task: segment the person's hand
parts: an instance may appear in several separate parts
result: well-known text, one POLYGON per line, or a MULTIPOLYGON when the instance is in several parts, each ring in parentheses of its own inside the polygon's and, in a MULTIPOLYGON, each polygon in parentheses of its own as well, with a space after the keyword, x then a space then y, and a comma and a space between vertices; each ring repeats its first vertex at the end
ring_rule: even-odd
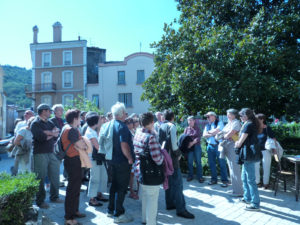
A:
POLYGON ((132 159, 128 159, 129 166, 130 165, 134 164, 133 163, 133 160, 132 159))
POLYGON ((233 147, 237 148, 240 148, 241 146, 239 142, 237 142, 239 141, 235 142, 235 146, 233 147))
POLYGON ((55 137, 58 137, 59 133, 59 129, 55 127, 52 131, 52 135, 55 137))

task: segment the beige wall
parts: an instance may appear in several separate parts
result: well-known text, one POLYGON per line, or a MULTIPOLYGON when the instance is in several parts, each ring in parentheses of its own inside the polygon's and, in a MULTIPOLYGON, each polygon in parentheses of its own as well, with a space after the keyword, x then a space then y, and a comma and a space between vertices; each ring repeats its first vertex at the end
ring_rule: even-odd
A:
POLYGON ((51 52, 51 66, 62 66, 63 64, 63 51, 72 51, 72 64, 83 64, 83 49, 82 47, 79 47, 75 48, 66 48, 60 49, 42 50, 38 50, 36 51, 36 55, 35 57, 36 61, 35 63, 36 67, 42 67, 42 53, 45 52, 51 52))
POLYGON ((55 104, 62 104, 62 98, 64 94, 73 94, 73 99, 74 99, 79 95, 83 96, 83 92, 61 92, 57 93, 36 93, 35 98, 36 99, 35 104, 36 107, 43 102, 41 102, 41 97, 44 95, 50 95, 52 98, 52 104, 51 106, 55 104))
POLYGON ((41 84, 42 82, 42 73, 45 72, 51 72, 52 74, 52 83, 55 83, 56 85, 57 90, 63 89, 64 90, 82 89, 83 88, 84 80, 83 70, 83 66, 79 66, 77 67, 70 67, 56 68, 40 69, 36 69, 35 72, 35 83, 37 84, 41 84), (63 71, 73 71, 73 88, 62 88, 62 81, 63 71))

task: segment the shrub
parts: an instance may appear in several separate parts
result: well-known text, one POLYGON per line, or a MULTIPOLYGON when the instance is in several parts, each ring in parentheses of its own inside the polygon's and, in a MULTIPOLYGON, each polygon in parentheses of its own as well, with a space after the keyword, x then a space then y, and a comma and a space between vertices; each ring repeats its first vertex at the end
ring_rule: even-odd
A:
POLYGON ((276 139, 279 141, 283 148, 287 150, 287 152, 293 152, 296 154, 300 153, 300 124, 285 123, 287 124, 279 123, 281 124, 272 125, 271 127, 275 134, 276 139), (291 151, 292 148, 295 151, 291 151))
POLYGON ((32 205, 33 199, 35 195, 38 190, 39 182, 36 178, 35 174, 31 173, 27 173, 18 175, 13 177, 5 173, 1 173, 0 176, 0 224, 7 225, 20 225, 25 223, 25 215, 28 211, 32 205))

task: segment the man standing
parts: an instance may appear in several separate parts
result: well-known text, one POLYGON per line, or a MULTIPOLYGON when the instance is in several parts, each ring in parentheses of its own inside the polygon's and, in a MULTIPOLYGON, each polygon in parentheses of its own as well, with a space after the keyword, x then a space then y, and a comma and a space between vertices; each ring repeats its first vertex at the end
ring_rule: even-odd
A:
POLYGON ((220 153, 218 150, 218 143, 216 139, 215 138, 216 134, 222 130, 224 126, 223 122, 218 120, 217 115, 215 112, 209 112, 204 115, 206 116, 209 123, 206 125, 204 130, 203 137, 207 139, 207 143, 208 143, 207 147, 208 161, 211 172, 211 181, 207 184, 212 185, 218 184, 217 183, 217 175, 216 160, 218 160, 220 167, 221 178, 222 182, 221 187, 227 187, 228 185, 228 178, 227 171, 226 162, 224 158, 220 158, 220 153))
POLYGON ((124 104, 117 102, 111 109, 113 116, 115 120, 113 125, 112 152, 111 168, 112 178, 112 182, 110 190, 109 202, 108 209, 108 216, 110 217, 115 216, 114 223, 125 223, 130 222, 134 219, 130 216, 125 214, 125 210, 123 206, 124 199, 126 194, 129 183, 131 166, 133 163, 134 158, 133 155, 133 146, 131 134, 128 128, 124 122, 127 115, 124 104))
POLYGON ((176 209, 177 216, 189 219, 193 219, 196 217, 186 210, 186 206, 184 197, 183 192, 183 187, 181 171, 179 165, 179 161, 181 157, 181 153, 178 147, 177 142, 177 133, 176 135, 177 130, 175 124, 173 123, 175 117, 173 112, 169 110, 165 110, 164 113, 165 120, 160 127, 159 132, 159 141, 161 145, 165 142, 164 148, 168 151, 171 157, 173 162, 174 172, 172 176, 169 176, 169 188, 165 192, 166 209, 169 210, 176 209))
POLYGON ((158 132, 160 127, 162 123, 163 123, 162 118, 163 117, 161 112, 156 112, 155 115, 157 119, 157 120, 154 124, 154 129, 156 132, 157 134, 158 132))
POLYGON ((55 127, 53 123, 48 120, 51 114, 51 110, 49 106, 45 104, 41 104, 37 107, 38 115, 34 120, 31 125, 31 130, 33 137, 33 149, 34 171, 40 181, 39 189, 37 193, 36 200, 37 205, 41 208, 47 208, 50 206, 44 202, 46 195, 44 187, 44 181, 46 176, 48 175, 50 182, 50 201, 57 203, 63 203, 64 201, 59 198, 59 184, 60 162, 53 153, 55 140, 59 134, 59 129, 55 127))

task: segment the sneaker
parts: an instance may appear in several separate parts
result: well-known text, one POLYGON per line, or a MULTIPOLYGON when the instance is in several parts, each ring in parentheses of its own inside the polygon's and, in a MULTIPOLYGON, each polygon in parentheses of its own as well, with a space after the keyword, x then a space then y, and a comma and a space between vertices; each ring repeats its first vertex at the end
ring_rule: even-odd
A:
POLYGON ((187 180, 187 182, 189 182, 193 180, 193 178, 192 177, 188 177, 187 180))
POLYGON ((107 211, 107 215, 106 213, 107 217, 113 218, 111 217, 114 217, 114 213, 111 211, 107 211))
POLYGON ((119 216, 114 219, 114 223, 128 223, 134 220, 133 219, 131 216, 130 216, 126 214, 123 214, 119 216))
POLYGON ((224 188, 228 187, 228 184, 225 182, 223 182, 220 186, 224 188))
POLYGON ((207 185, 213 185, 217 184, 217 181, 211 181, 207 183, 209 184, 207 185))
POLYGON ((246 206, 245 210, 248 211, 260 211, 260 208, 258 207, 252 206, 254 205, 248 205, 250 206, 246 206))
POLYGON ((205 179, 203 178, 199 178, 198 182, 199 180, 199 183, 204 183, 205 179))
POLYGON ((50 206, 46 203, 44 202, 39 205, 38 206, 39 208, 44 209, 48 209, 49 207, 50 206))
POLYGON ((246 204, 250 204, 250 202, 246 201, 243 197, 242 199, 241 197, 240 202, 242 202, 246 204))
POLYGON ((177 216, 182 217, 188 219, 194 219, 195 217, 195 216, 186 210, 184 212, 178 213, 177 212, 177 216))

